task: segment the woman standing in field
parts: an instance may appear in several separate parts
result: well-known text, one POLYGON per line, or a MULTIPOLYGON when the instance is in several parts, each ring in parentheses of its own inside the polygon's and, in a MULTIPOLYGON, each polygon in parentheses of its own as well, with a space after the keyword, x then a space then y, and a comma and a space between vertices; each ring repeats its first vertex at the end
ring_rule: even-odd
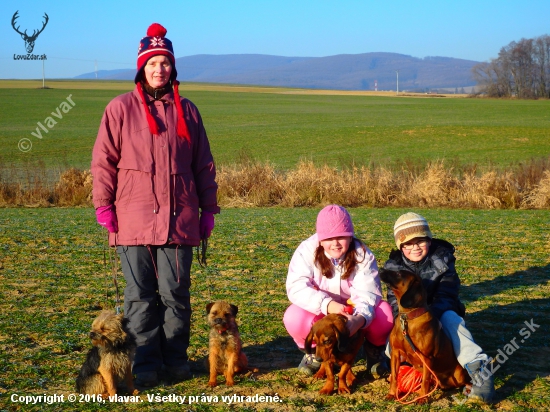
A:
POLYGON ((163 370, 174 379, 181 380, 190 377, 187 353, 189 343, 191 311, 189 289, 193 246, 198 246, 201 240, 209 237, 214 227, 214 214, 219 213, 216 197, 217 189, 215 168, 209 144, 199 111, 193 103, 179 95, 175 60, 171 41, 165 37, 167 29, 154 22, 139 45, 134 90, 114 99, 106 106, 92 154, 93 198, 98 223, 109 230, 109 244, 117 248, 126 282, 124 294, 124 308, 131 332, 135 335, 138 345, 133 368, 137 385, 152 387, 158 384, 159 374, 163 370))
MULTIPOLYGON (((337 205, 329 205, 320 211, 317 218, 315 234, 300 244, 290 261, 286 284, 288 298, 292 303, 286 311, 283 320, 285 326, 300 350, 304 351, 305 340, 313 324, 326 315, 332 313, 344 315, 348 318, 347 326, 351 334, 362 333, 366 336, 365 350, 367 358, 367 369, 376 377, 387 375, 388 369, 383 353, 388 336, 393 326, 393 319, 390 305, 381 299, 381 287, 375 257, 362 241, 354 237, 354 228, 349 214, 345 208, 337 205)), ((319 369, 320 364, 313 355, 305 354, 298 368, 301 373, 311 375, 319 369)))

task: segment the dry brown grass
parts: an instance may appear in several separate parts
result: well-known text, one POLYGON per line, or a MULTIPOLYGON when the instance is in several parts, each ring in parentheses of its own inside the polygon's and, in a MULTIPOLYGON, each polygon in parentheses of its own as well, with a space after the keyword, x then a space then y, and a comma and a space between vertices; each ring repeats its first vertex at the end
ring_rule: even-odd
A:
MULTIPOLYGON (((222 207, 262 207, 269 206, 292 207, 313 207, 334 202, 349 207, 367 206, 373 207, 473 208, 478 209, 546 209, 550 207, 550 159, 538 160, 506 170, 488 170, 481 172, 474 167, 455 168, 440 161, 421 166, 408 164, 397 170, 383 167, 361 166, 339 169, 325 165, 319 166, 310 161, 301 161, 294 169, 283 171, 268 163, 263 164, 244 157, 238 163, 218 169, 219 202, 222 207)), ((72 168, 59 173, 57 179, 52 180, 43 166, 38 165, 23 172, 0 166, 0 206, 91 206, 92 177, 89 171, 83 171, 72 168)))
POLYGON ((83 171, 73 168, 57 173, 58 177, 57 183, 52 183, 52 173, 48 173, 42 165, 39 165, 21 172, 12 170, 7 173, 5 168, 0 168, 0 205, 5 207, 12 206, 40 207, 59 206, 91 206, 92 174, 88 171, 83 171))

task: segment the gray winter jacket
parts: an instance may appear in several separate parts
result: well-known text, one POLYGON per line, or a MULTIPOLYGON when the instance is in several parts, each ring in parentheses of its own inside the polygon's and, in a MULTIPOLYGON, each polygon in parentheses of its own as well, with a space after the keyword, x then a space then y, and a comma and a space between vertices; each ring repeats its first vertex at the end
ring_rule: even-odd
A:
MULTIPOLYGON (((438 239, 432 239, 430 248, 427 256, 421 262, 413 262, 404 257, 403 253, 399 250, 392 250, 388 259, 384 265, 384 269, 395 271, 402 270, 407 270, 418 274, 422 279, 422 283, 427 293, 427 302, 432 314, 439 319, 445 311, 451 310, 457 313, 460 317, 465 317, 465 307, 459 299, 459 291, 460 281, 455 269, 455 265, 454 246, 446 241, 438 239)), ((391 305, 394 317, 398 315, 398 306, 396 298, 392 291, 388 289, 387 300, 391 305)))

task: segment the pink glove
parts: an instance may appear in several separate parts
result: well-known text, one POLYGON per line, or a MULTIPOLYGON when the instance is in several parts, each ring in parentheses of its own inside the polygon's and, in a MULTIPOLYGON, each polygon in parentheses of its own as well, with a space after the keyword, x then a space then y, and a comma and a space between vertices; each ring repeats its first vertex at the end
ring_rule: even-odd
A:
POLYGON ((202 211, 200 218, 199 227, 201 239, 206 239, 210 237, 211 233, 214 228, 215 224, 214 214, 206 211, 202 211))
POLYGON ((106 206, 98 207, 96 210, 96 218, 98 223, 102 226, 108 229, 109 233, 114 233, 118 232, 118 224, 116 214, 114 210, 114 205, 108 205, 106 206))

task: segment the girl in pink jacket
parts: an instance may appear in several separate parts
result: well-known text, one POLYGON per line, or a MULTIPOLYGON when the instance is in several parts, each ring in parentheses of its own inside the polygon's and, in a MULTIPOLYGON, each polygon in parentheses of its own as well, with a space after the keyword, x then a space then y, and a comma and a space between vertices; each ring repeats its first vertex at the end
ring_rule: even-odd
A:
MULTIPOLYGON (((292 303, 285 313, 283 321, 288 332, 292 337, 300 350, 304 351, 304 342, 314 322, 331 313, 341 314, 348 318, 347 326, 351 335, 362 332, 366 338, 365 349, 367 361, 367 369, 376 377, 383 376, 387 371, 383 352, 387 338, 393 326, 393 319, 390 305, 381 299, 381 286, 375 257, 369 249, 358 239, 354 237, 354 228, 349 214, 345 208, 337 205, 328 205, 318 213, 315 234, 300 244, 290 261, 286 284, 288 298, 292 303)), ((301 373, 311 375, 319 369, 320 363, 311 355, 305 354, 298 368, 301 373)))
POLYGON ((117 247, 126 283, 124 294, 124 309, 130 331, 136 337, 137 349, 133 367, 137 385, 148 387, 157 385, 161 374, 165 372, 172 379, 180 380, 190 377, 187 354, 189 342, 191 312, 189 290, 193 246, 198 246, 201 240, 209 237, 214 225, 214 214, 219 213, 216 196, 215 168, 207 136, 198 109, 188 100, 180 97, 172 43, 166 36, 166 29, 155 22, 140 41, 137 60, 136 86, 133 91, 116 97, 106 107, 92 153, 93 197, 98 223, 109 229, 109 245, 117 247))

